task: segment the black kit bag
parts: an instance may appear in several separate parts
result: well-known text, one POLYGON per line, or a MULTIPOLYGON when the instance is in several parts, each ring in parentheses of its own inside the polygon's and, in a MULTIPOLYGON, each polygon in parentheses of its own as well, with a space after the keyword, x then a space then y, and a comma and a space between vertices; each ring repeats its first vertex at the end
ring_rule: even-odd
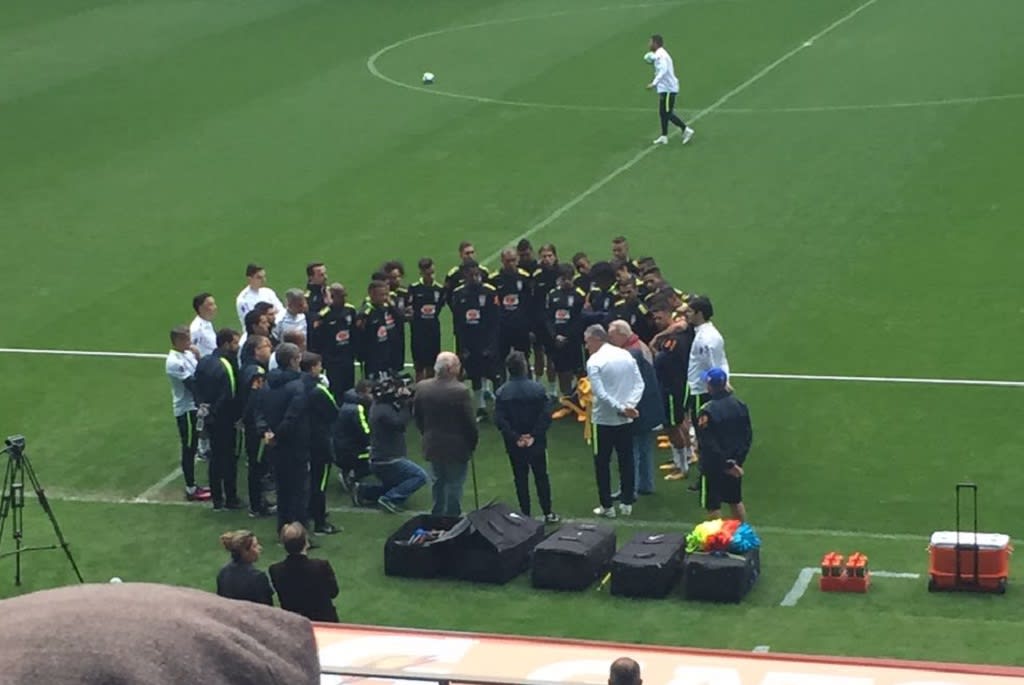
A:
POLYGON ((750 591, 760 574, 759 549, 753 549, 741 554, 733 554, 721 552, 688 554, 684 562, 685 596, 689 599, 738 603, 750 591))
POLYGON ((468 531, 469 524, 458 517, 447 517, 428 515, 419 515, 408 520, 386 540, 384 551, 385 575, 392 576, 418 578, 433 578, 449 575, 454 551, 454 539, 468 531), (425 538, 414 539, 417 530, 432 531, 444 531, 436 537, 429 535, 425 538))
POLYGON ((613 558, 611 576, 611 594, 630 597, 649 597, 660 598, 669 595, 680 574, 685 546, 685 536, 678 533, 668 533, 658 534, 643 532, 635 535, 613 558))
POLYGON ((454 540, 453 572, 456 577, 465 580, 501 584, 507 582, 527 569, 531 553, 544 537, 543 523, 523 514, 500 502, 494 502, 466 515, 470 528, 454 540))
POLYGON ((533 587, 549 589, 578 591, 586 589, 606 571, 616 551, 616 536, 613 527, 584 523, 574 523, 565 525, 553 533, 537 546, 534 552, 531 570, 531 580, 533 587))

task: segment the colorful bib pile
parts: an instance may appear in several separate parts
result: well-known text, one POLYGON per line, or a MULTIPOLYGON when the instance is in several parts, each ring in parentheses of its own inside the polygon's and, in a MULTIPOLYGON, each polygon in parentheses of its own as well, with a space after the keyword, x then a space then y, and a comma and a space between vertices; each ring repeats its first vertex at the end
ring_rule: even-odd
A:
POLYGON ((742 523, 737 520, 727 520, 717 519, 698 524, 687 537, 686 553, 701 552, 724 552, 740 554, 760 547, 761 541, 753 529, 748 523, 742 523))

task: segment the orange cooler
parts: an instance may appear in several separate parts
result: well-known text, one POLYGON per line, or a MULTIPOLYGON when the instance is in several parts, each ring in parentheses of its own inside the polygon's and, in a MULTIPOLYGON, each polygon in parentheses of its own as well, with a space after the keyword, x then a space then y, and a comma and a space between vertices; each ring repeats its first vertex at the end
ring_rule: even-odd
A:
POLYGON ((978 532, 978 500, 977 485, 973 483, 961 483, 956 486, 956 531, 937 531, 931 535, 929 549, 929 591, 952 590, 1005 593, 1009 576, 1009 557, 1012 550, 1009 535, 978 532), (973 531, 965 531, 961 524, 961 492, 969 492, 973 497, 973 531))

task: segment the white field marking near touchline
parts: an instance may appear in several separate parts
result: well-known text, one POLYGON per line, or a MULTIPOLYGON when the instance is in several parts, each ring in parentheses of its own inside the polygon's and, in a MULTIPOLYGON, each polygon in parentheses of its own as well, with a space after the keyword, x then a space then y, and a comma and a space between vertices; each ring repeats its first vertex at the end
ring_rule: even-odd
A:
MULTIPOLYGON (((1024 381, 1013 380, 946 378, 870 376, 816 374, 763 373, 755 372, 736 372, 731 375, 736 378, 770 380, 819 381, 862 383, 877 383, 995 387, 1024 387, 1024 381)), ((166 354, 130 352, 23 348, 0 348, 0 353, 15 354, 118 358, 139 359, 165 359, 166 354)))
MULTIPOLYGON (((513 247, 519 240, 530 237, 556 221, 569 211, 619 176, 632 168, 661 146, 649 145, 629 160, 556 209, 546 217, 506 244, 513 247)), ((792 49, 725 94, 712 104, 691 116, 690 123, 694 123, 716 110, 737 95, 756 83, 793 57, 806 49, 806 42, 801 42, 798 46, 792 49)), ((850 12, 830 24, 807 40, 813 42, 834 30, 877 2, 877 0, 867 0, 850 12)), ((493 264, 500 256, 500 248, 483 261, 487 264, 493 264)))
MULTIPOLYGON (((780 602, 780 606, 794 607, 805 593, 814 579, 821 571, 816 567, 807 567, 800 570, 796 580, 791 588, 780 602)), ((913 579, 918 579, 922 576, 917 573, 878 571, 871 571, 871 576, 878 578, 913 579)))

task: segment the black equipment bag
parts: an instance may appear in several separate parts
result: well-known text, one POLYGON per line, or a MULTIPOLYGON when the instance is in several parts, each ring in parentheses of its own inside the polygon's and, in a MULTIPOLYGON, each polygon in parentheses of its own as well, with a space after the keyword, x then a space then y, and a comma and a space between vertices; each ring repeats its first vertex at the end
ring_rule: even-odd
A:
POLYGON ((740 602, 753 586, 760 573, 759 549, 752 549, 743 554, 729 554, 721 552, 709 553, 692 553, 687 555, 684 562, 685 594, 688 599, 693 599, 723 602, 740 602))
POLYGON ((611 594, 632 597, 665 597, 670 593, 680 574, 685 545, 685 536, 678 533, 668 533, 658 534, 643 532, 635 535, 613 558, 611 576, 611 594))
POLYGON ((616 549, 616 536, 613 528, 601 525, 582 523, 574 523, 563 526, 538 545, 534 552, 531 573, 532 587, 562 590, 584 590, 602 575, 609 565, 616 549))
POLYGON ((420 578, 433 578, 449 574, 454 540, 460 533, 464 534, 469 524, 460 526, 462 519, 455 517, 445 517, 429 515, 419 515, 408 520, 386 540, 384 552, 385 574, 389 576, 420 578), (428 531, 448 531, 441 539, 419 543, 409 542, 418 528, 428 531))
POLYGON ((543 523, 523 514, 500 502, 494 502, 466 515, 470 528, 453 542, 454 555, 453 570, 456 577, 465 580, 501 584, 507 582, 527 569, 531 553, 544 537, 543 523))

